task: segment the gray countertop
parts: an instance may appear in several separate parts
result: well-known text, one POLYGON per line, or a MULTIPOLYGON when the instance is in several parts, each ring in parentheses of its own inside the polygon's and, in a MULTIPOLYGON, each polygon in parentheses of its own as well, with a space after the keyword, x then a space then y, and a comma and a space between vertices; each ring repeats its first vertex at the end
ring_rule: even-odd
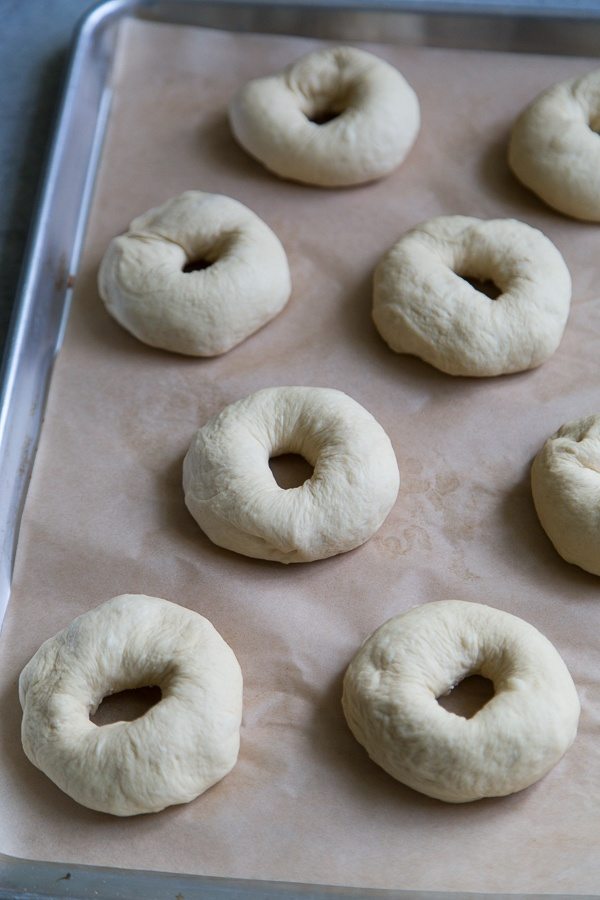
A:
MULTIPOLYGON (((16 292, 27 234, 35 206, 35 200, 48 142, 51 133, 72 34, 76 23, 95 3, 84 0, 0 0, 0 117, 2 124, 0 131, 0 350, 4 344, 9 319, 16 292)), ((579 14, 600 10, 600 0, 505 0, 483 4, 481 0, 458 0, 453 5, 457 10, 485 6, 495 10, 551 9, 566 8, 579 14)), ((423 9, 437 5, 436 0, 410 0, 405 4, 423 9)))
POLYGON ((26 238, 34 209, 37 190, 57 106, 72 33, 78 18, 95 4, 82 0, 0 0, 0 158, 0 347, 2 347, 16 291, 26 238))

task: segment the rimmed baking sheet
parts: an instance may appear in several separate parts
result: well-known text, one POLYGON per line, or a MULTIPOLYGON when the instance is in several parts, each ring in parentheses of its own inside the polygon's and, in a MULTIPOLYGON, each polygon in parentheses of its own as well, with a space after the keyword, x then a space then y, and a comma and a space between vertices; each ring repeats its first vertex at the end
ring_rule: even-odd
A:
POLYGON ((597 410, 596 344, 600 325, 597 289, 597 228, 555 215, 514 182, 505 165, 505 145, 511 121, 526 102, 549 83, 592 69, 592 60, 382 46, 370 48, 399 67, 420 95, 423 129, 407 163, 377 185, 330 192, 278 181, 245 155, 230 136, 225 113, 232 91, 247 78, 277 69, 319 42, 128 21, 122 25, 109 126, 64 346, 54 374, 44 429, 22 524, 12 598, 1 637, 0 726, 2 753, 0 847, 14 856, 237 877, 428 890, 585 892, 596 889, 600 867, 595 791, 600 770, 597 742, 600 702, 595 651, 597 581, 558 558, 535 520, 528 487, 528 463, 543 441, 563 421, 597 410), (240 762, 228 778, 194 803, 153 816, 119 820, 83 809, 66 797, 26 761, 19 742, 18 672, 40 643, 84 610, 124 590, 163 596, 204 613, 234 648, 245 675, 245 709, 240 762), (371 763, 345 727, 339 701, 342 672, 357 646, 385 618, 414 604, 452 596, 498 606, 533 622, 555 643, 572 671, 584 705, 579 738, 563 762, 539 784, 514 797, 457 807, 430 800, 402 787, 371 763), (184 509, 180 483, 181 461, 194 429, 223 405, 263 386, 288 383, 340 387, 368 408, 391 435, 403 479, 398 503, 380 532, 363 549, 323 562, 289 568, 239 557, 210 545, 184 509), (450 212, 490 217, 515 216, 543 229, 563 253, 574 279, 574 306, 563 343, 552 359, 536 372, 490 380, 453 379, 387 349, 370 323, 370 279, 377 258, 407 227, 432 215, 450 212), (97 298, 95 274, 106 243, 136 214, 190 187, 229 194, 250 206, 277 232, 288 253, 295 287, 290 304, 268 327, 226 356, 212 360, 188 360, 143 347, 110 320, 97 298))

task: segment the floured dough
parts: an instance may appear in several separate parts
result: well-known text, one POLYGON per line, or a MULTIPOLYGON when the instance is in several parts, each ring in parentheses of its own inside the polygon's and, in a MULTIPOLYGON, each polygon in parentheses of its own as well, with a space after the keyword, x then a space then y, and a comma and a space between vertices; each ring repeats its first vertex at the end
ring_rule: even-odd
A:
POLYGON ((394 67, 370 53, 350 47, 335 47, 311 52, 276 75, 254 79, 241 88, 234 97, 230 106, 230 123, 236 139, 248 152, 279 176, 310 184, 332 187, 357 184, 379 178, 395 169, 405 158, 416 138, 420 123, 419 103, 412 88, 394 67))
POLYGON ((559 760, 575 739, 580 709, 577 693, 569 672, 554 646, 530 624, 508 613, 479 604, 459 601, 439 601, 416 607, 387 621, 365 642, 348 667, 344 680, 343 707, 350 729, 372 759, 397 780, 429 796, 456 803, 513 793, 529 786, 546 774, 559 760), (479 674, 494 682, 495 695, 470 720, 449 712, 435 701, 470 674, 479 674))
POLYGON ((558 553, 566 560, 596 575, 600 575, 600 415, 593 415, 565 424, 547 440, 534 461, 531 474, 533 499, 540 522, 558 553))
POLYGON ((398 465, 388 436, 369 412, 341 391, 310 387, 280 387, 264 389, 226 407, 197 431, 184 461, 183 478, 186 505, 204 532, 215 544, 248 556, 288 563, 303 562, 324 558, 353 549, 368 540, 378 530, 395 502, 399 485, 398 465), (286 490, 278 486, 269 467, 269 458, 285 453, 301 454, 314 468, 313 476, 298 487, 286 490))
POLYGON ((539 95, 521 114, 513 127, 509 147, 509 164, 518 179, 549 205, 570 216, 583 220, 600 221, 600 85, 600 68, 584 76, 556 84, 539 95))
POLYGON ((442 216, 424 222, 405 234, 382 258, 374 272, 373 319, 382 337, 395 352, 416 355, 447 374, 467 376, 493 376, 531 369, 543 363, 558 348, 567 320, 570 306, 571 282, 569 272, 559 251, 540 231, 515 220, 484 220, 461 216, 442 216), (468 283, 467 278, 493 282, 501 292, 495 300, 468 283))
POLYGON ((214 356, 228 351, 271 320, 286 304, 292 288, 286 254, 278 238, 258 216, 233 198, 189 190, 133 220, 127 233, 112 239, 101 263, 98 281, 100 294, 110 314, 125 328, 141 341, 154 347, 192 356, 214 356), (206 268, 186 272, 184 268, 199 261, 208 264, 206 268))
POLYGON ((162 599, 140 595, 119 595, 73 620, 69 626, 45 642, 22 671, 19 681, 19 695, 23 710, 22 741, 26 756, 69 796, 88 808, 121 816, 160 811, 167 806, 191 801, 225 776, 237 761, 242 705, 242 675, 233 652, 208 621, 196 613, 162 599), (107 694, 149 685, 159 685, 163 698, 138 719, 97 726, 89 719, 107 694))

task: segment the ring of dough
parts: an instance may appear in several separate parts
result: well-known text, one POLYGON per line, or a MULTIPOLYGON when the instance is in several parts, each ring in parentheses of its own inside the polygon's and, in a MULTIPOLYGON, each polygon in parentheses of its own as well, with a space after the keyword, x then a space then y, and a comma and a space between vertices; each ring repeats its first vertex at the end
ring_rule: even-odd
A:
POLYGON ((591 221, 600 221, 600 139, 597 133, 600 129, 600 68, 584 76, 557 84, 542 93, 523 111, 514 124, 509 145, 508 161, 512 170, 519 180, 553 208, 575 218, 591 221))
POLYGON ((21 672, 18 690, 23 711, 22 742, 27 758, 67 794, 85 807, 120 816, 156 812, 170 805, 189 802, 224 777, 235 765, 238 753, 242 703, 242 676, 234 653, 208 621, 196 613, 162 599, 140 595, 120 595, 77 617, 68 627, 45 642, 21 672), (163 699, 134 721, 121 721, 99 727, 89 721, 105 695, 148 685, 159 685, 163 699))
POLYGON ((224 353, 258 330, 279 313, 289 298, 291 286, 287 257, 279 239, 258 216, 234 199, 220 195, 189 191, 134 219, 127 232, 111 241, 101 263, 98 279, 99 291, 108 311, 125 329, 147 345, 182 354, 205 357, 224 353))
POLYGON ((567 320, 570 306, 571 282, 569 272, 558 250, 540 231, 515 220, 483 220, 461 216, 441 216, 428 221, 409 231, 388 251, 377 265, 374 278, 373 319, 382 337, 395 352, 415 355, 449 375, 492 376, 517 372, 536 367, 549 358, 559 345, 567 320), (470 284, 468 278, 481 281, 492 280, 501 292, 494 301, 470 284))
POLYGON ((558 553, 566 560, 595 575, 600 575, 600 415, 593 415, 565 424, 547 440, 533 462, 531 477, 533 499, 539 520, 558 553))
POLYGON ((288 563, 312 561, 348 551, 364 543, 379 529, 394 503, 399 489, 399 471, 389 437, 369 412, 344 393, 331 389, 308 387, 281 387, 264 389, 226 407, 197 431, 184 461, 183 482, 187 507, 207 536, 217 545, 248 556, 288 563), (281 489, 269 468, 269 458, 286 453, 300 454, 315 468, 311 477, 297 488, 281 489))
POLYGON ((412 88, 394 67, 370 53, 350 47, 334 47, 311 52, 276 75, 254 79, 240 89, 230 104, 229 116, 233 134, 239 143, 268 169, 283 178, 326 187, 353 185, 379 178, 389 173, 403 161, 415 141, 420 125, 419 103, 412 88))
POLYGON ((530 624, 508 613, 478 604, 460 601, 440 601, 416 607, 387 621, 365 642, 348 667, 344 680, 343 707, 350 729, 374 761, 400 782, 429 796, 458 804, 490 796, 503 796, 526 788, 549 772, 575 739, 580 709, 577 693, 569 672, 554 646, 530 624), (470 720, 447 711, 436 700, 470 674, 479 674, 494 682, 495 694, 470 720))

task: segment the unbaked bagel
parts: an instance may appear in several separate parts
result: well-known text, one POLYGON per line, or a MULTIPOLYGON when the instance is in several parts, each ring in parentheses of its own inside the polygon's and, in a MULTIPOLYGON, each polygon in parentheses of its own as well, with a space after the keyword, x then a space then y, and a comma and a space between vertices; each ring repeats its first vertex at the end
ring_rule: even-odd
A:
POLYGON ((518 179, 552 207, 572 217, 592 221, 600 221, 600 81, 600 68, 582 77, 556 84, 539 95, 521 114, 514 124, 509 145, 509 164, 518 179))
POLYGON ((101 263, 98 281, 100 294, 110 314, 125 328, 141 341, 154 347, 192 356, 214 356, 228 351, 266 324, 285 306, 291 291, 290 277, 286 254, 278 238, 258 216, 234 199, 220 195, 189 191, 134 219, 127 233, 112 239, 101 263))
POLYGON ((420 122, 419 104, 415 93, 400 73, 391 65, 368 52, 350 47, 334 47, 310 52, 278 74, 252 80, 237 92, 230 106, 230 123, 236 139, 248 152, 280 177, 327 187, 357 184, 379 178, 395 169, 405 158, 416 138, 420 122))
POLYGON ((349 665, 344 680, 343 709, 351 731, 377 764, 399 781, 420 792, 445 801, 457 803, 514 793, 536 782, 556 764, 575 739, 580 709, 577 693, 570 674, 554 646, 531 625, 513 615, 483 605, 460 601, 438 601, 414 608, 389 620, 368 638, 349 665), (495 695, 469 720, 446 710, 435 700, 471 674, 480 674, 494 682, 495 695))
POLYGON ((242 704, 242 675, 233 652, 208 621, 196 613, 162 599, 140 595, 120 595, 74 619, 68 627, 44 643, 23 670, 19 680, 19 695, 23 710, 22 741, 26 756, 68 795, 86 807, 120 816, 156 812, 170 805, 189 802, 225 776, 237 761, 242 704), (159 685, 163 698, 138 719, 97 726, 89 720, 105 695, 148 685, 159 685))
POLYGON ((374 271, 373 319, 382 337, 395 352, 415 355, 448 374, 467 376, 493 376, 531 369, 543 363, 558 347, 568 318, 571 292, 571 279, 561 254, 544 234, 524 223, 509 219, 486 221, 464 216, 441 216, 420 224, 407 233, 384 255, 374 271), (467 278, 493 281, 501 292, 497 299, 491 299, 468 282, 467 278))
POLYGON ((362 406, 341 391, 312 387, 281 387, 264 389, 226 407, 197 431, 184 461, 183 480, 186 506, 208 537, 218 545, 248 556, 288 563, 313 561, 350 550, 367 541, 380 528, 396 499, 400 475, 392 446, 382 427, 362 406), (301 454, 314 468, 313 475, 298 488, 284 489, 278 486, 269 467, 269 458, 285 453, 301 454))
POLYGON ((600 575, 600 415, 592 415, 565 424, 547 440, 533 462, 531 479, 534 503, 541 524, 559 554, 566 560, 596 575, 600 575))

